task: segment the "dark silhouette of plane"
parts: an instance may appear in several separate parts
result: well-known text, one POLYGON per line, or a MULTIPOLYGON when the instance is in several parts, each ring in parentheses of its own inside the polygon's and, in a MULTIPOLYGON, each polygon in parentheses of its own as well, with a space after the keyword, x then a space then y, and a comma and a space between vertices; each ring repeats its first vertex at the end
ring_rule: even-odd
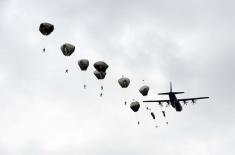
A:
POLYGON ((169 105, 171 105, 174 109, 175 107, 175 110, 179 112, 182 111, 182 106, 180 102, 182 102, 186 105, 187 105, 187 101, 192 101, 193 104, 197 102, 195 101, 201 99, 206 99, 210 97, 203 97, 191 98, 177 99, 176 94, 181 94, 185 92, 173 92, 172 89, 172 84, 170 81, 170 92, 163 93, 159 93, 159 95, 169 95, 169 100, 147 100, 142 102, 159 102, 157 103, 161 106, 163 106, 162 102, 163 104, 164 102, 168 104, 169 105))

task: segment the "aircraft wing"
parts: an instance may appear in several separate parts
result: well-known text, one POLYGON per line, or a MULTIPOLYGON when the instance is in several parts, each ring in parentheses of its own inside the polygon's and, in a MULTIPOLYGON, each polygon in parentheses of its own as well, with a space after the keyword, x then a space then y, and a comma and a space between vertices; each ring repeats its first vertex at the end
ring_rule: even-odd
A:
POLYGON ((192 101, 192 103, 196 103, 197 100, 202 99, 206 99, 210 97, 198 97, 196 98, 190 98, 178 99, 179 103, 181 100, 186 106, 187 102, 188 101, 192 101))
POLYGON ((163 103, 167 103, 169 105, 170 104, 170 100, 146 100, 142 102, 159 102, 157 103, 161 106, 163 106, 162 102, 163 103))

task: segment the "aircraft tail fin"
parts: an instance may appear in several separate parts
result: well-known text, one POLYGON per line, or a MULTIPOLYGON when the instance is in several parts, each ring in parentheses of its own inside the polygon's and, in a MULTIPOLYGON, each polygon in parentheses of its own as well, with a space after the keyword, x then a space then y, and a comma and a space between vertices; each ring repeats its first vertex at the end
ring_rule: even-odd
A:
POLYGON ((170 92, 160 93, 157 94, 159 95, 169 95, 172 91, 172 83, 170 81, 170 92))
POLYGON ((172 92, 172 82, 170 82, 170 92, 172 92))
POLYGON ((176 94, 181 94, 185 92, 173 92, 172 89, 172 82, 170 82, 170 92, 160 93, 157 95, 163 95, 176 94))

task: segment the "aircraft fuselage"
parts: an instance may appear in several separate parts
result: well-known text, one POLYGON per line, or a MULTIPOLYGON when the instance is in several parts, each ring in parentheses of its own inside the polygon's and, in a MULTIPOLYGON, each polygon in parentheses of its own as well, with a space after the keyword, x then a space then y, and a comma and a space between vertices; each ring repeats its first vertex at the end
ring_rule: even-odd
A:
POLYGON ((182 106, 175 95, 175 94, 170 92, 169 95, 170 102, 173 108, 174 107, 176 110, 177 111, 179 112, 182 111, 182 106))

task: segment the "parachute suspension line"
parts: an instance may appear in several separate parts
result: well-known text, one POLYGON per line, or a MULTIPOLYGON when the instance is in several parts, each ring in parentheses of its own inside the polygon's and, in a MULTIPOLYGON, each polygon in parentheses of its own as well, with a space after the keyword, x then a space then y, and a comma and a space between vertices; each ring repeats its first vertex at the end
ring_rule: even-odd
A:
POLYGON ((85 73, 81 71, 80 74, 81 72, 81 76, 82 80, 81 80, 83 84, 83 89, 86 89, 84 85, 85 85, 85 73))
POLYGON ((45 43, 45 39, 43 35, 42 42, 42 47, 43 47, 42 51, 44 54, 46 50, 45 43))
POLYGON ((126 102, 125 93, 123 89, 121 92, 121 97, 124 98, 124 105, 126 105, 126 102))
POLYGON ((103 95, 103 90, 104 88, 103 87, 102 80, 98 80, 100 81, 100 86, 101 90, 100 97, 104 96, 103 95))
POLYGON ((68 70, 69 66, 69 58, 70 57, 66 56, 66 66, 67 66, 65 70, 66 71, 64 72, 68 74, 69 72, 69 68, 68 70))
POLYGON ((46 36, 43 35, 41 39, 42 51, 42 53, 45 53, 46 51, 46 36))
POLYGON ((127 90, 128 89, 124 88, 124 105, 127 105, 127 94, 126 96, 127 92, 126 94, 127 90))
POLYGON ((137 125, 140 125, 141 121, 140 121, 138 112, 135 112, 134 116, 135 114, 135 119, 137 123, 137 125))
MULTIPOLYGON (((47 42, 48 40, 46 36, 42 36, 44 37, 43 41, 44 39, 44 46, 43 51, 45 54, 47 47, 47 42)), ((48 35, 48 37, 49 37, 49 36, 48 35)))
POLYGON ((83 78, 84 76, 84 81, 83 88, 86 89, 87 87, 87 81, 86 83, 87 79, 87 76, 86 71, 82 73, 84 74, 83 78))
POLYGON ((136 121, 138 126, 139 124, 140 126, 141 121, 140 123, 140 120, 138 116, 138 112, 134 112, 135 123, 136 121))

